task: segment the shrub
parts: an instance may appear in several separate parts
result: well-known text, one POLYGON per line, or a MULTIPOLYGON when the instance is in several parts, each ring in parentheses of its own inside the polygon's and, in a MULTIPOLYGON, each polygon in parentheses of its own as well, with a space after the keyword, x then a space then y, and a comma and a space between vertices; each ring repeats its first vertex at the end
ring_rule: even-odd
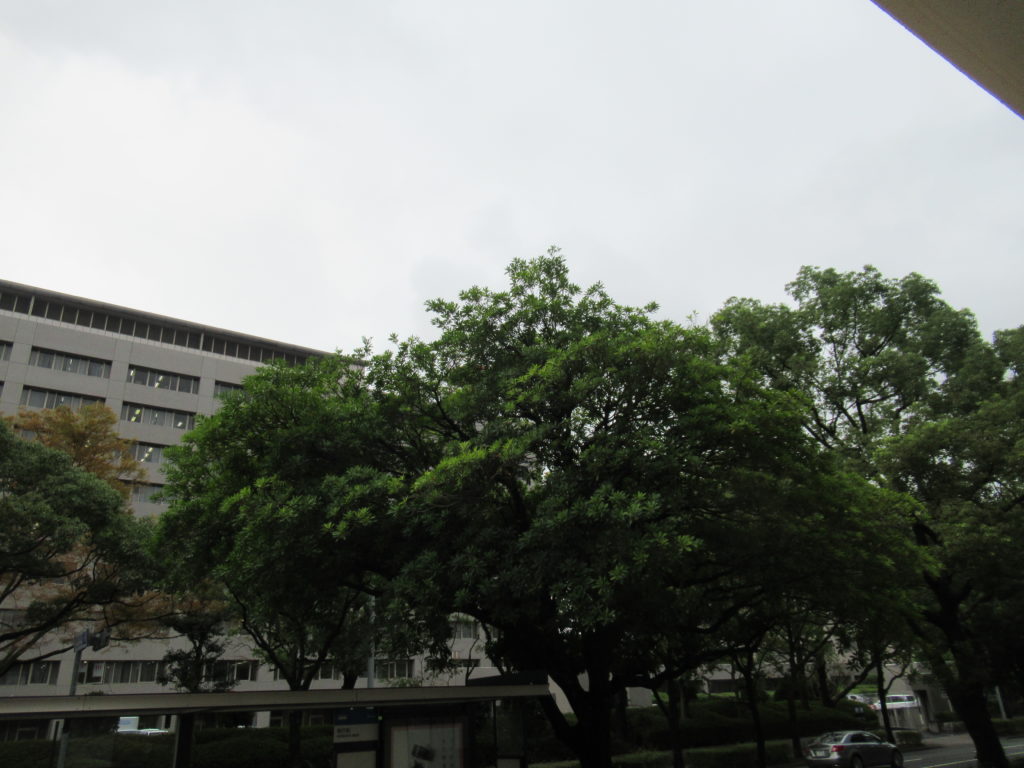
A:
POLYGON ((1005 719, 994 718, 992 722, 998 734, 1003 736, 1010 735, 1015 735, 1024 733, 1024 716, 1005 719))
POLYGON ((55 758, 57 742, 46 740, 23 740, 19 741, 0 741, 0 765, 7 766, 16 766, 28 768, 49 768, 55 758))
POLYGON ((231 738, 196 745, 193 760, 193 768, 280 768, 287 763, 287 745, 280 740, 256 738, 231 738))
MULTIPOLYGON (((686 752, 686 765, 690 768, 754 768, 757 764, 757 746, 749 743, 690 750, 686 752)), ((765 743, 768 764, 784 763, 793 759, 791 747, 788 741, 770 741, 765 743)))
MULTIPOLYGON (((755 768, 757 759, 756 744, 737 744, 723 746, 685 750, 685 761, 688 768, 755 768)), ((612 764, 617 768, 668 768, 672 763, 671 753, 666 751, 646 751, 612 757, 612 764)), ((787 741, 766 742, 768 764, 779 764, 792 761, 792 752, 787 741)), ((539 764, 535 768, 579 768, 578 761, 561 761, 539 764)))

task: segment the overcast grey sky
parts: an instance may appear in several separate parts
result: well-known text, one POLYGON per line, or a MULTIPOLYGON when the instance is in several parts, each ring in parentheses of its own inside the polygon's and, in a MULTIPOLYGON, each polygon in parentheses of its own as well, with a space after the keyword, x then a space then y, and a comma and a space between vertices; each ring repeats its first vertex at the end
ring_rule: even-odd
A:
POLYGON ((867 0, 619 0, 371 0, 279 2, 0 0, 0 277, 315 348, 350 350, 368 335, 382 348, 390 332, 430 334, 423 302, 478 283, 500 288, 506 263, 560 245, 579 284, 602 281, 619 302, 659 302, 664 317, 704 319, 733 294, 775 301, 803 263, 854 270, 869 262, 891 277, 917 271, 937 281, 951 304, 973 308, 986 332, 1024 323, 1024 123, 867 0))

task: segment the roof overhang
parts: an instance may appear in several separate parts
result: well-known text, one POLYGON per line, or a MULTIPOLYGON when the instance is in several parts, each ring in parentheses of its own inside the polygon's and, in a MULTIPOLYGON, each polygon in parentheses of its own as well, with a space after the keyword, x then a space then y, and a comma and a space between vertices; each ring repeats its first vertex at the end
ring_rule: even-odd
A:
POLYGON ((465 687, 365 688, 350 690, 276 691, 240 691, 202 694, 188 693, 121 694, 69 696, 0 697, 0 720, 96 717, 116 715, 171 714, 226 711, 307 710, 353 707, 425 707, 446 704, 461 704, 502 699, 540 697, 550 696, 547 683, 532 684, 496 684, 465 687))
POLYGON ((1020 116, 1024 118, 1024 0, 872 0, 882 9, 966 75, 1020 116))

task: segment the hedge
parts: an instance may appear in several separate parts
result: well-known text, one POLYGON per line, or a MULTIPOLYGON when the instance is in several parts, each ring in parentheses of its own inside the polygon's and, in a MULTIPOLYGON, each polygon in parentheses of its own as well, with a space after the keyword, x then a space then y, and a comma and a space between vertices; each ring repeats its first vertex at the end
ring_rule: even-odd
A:
MULTIPOLYGON (((684 751, 686 765, 690 768, 754 768, 757 763, 757 746, 750 743, 688 749, 684 751)), ((644 751, 612 757, 612 764, 617 768, 669 768, 672 764, 672 753, 665 751, 644 751)), ((766 742, 767 764, 778 764, 791 762, 793 758, 790 742, 782 740, 766 742)), ((535 768, 579 768, 579 761, 560 761, 556 762, 535 764, 535 768)))

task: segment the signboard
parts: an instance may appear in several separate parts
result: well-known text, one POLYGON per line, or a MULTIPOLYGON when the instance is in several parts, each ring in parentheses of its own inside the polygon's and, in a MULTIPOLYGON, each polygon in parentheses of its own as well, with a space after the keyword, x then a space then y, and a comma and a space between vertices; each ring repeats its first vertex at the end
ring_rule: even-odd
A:
POLYGON ((369 708, 352 708, 335 711, 334 723, 333 742, 337 744, 368 743, 376 744, 379 740, 379 727, 377 710, 369 708))
POLYGON ((389 729, 388 754, 390 758, 390 768, 463 768, 463 750, 464 738, 462 721, 436 721, 425 723, 401 725, 396 724, 389 729))

